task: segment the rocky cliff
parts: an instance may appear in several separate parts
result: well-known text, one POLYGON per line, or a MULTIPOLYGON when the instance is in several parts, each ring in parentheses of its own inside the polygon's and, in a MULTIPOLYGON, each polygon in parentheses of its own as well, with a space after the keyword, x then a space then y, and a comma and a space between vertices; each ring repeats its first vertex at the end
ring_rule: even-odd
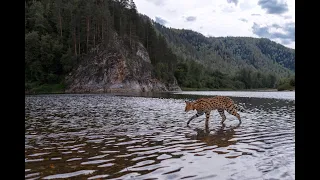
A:
POLYGON ((144 46, 140 42, 132 41, 130 47, 129 45, 125 46, 123 41, 115 33, 113 37, 115 39, 105 47, 101 45, 93 51, 97 52, 82 59, 78 66, 66 77, 66 83, 67 87, 65 91, 67 93, 86 93, 91 92, 91 93, 114 92, 147 92, 154 91, 152 92, 169 91, 182 91, 178 85, 176 80, 171 84, 166 84, 151 76, 153 68, 148 54, 144 46))

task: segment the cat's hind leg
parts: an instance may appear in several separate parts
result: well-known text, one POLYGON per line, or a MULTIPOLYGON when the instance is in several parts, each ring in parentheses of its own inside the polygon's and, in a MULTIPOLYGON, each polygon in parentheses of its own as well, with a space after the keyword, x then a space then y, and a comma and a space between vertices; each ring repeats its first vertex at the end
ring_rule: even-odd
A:
POLYGON ((232 109, 232 110, 227 109, 227 111, 229 114, 233 114, 232 115, 237 117, 240 123, 241 123, 241 119, 239 114, 238 114, 236 109, 232 109))
POLYGON ((222 118, 221 124, 223 124, 226 119, 226 117, 224 113, 224 109, 218 109, 218 111, 220 115, 222 118))
POLYGON ((210 115, 210 112, 206 112, 206 118, 205 125, 207 128, 208 124, 210 115))

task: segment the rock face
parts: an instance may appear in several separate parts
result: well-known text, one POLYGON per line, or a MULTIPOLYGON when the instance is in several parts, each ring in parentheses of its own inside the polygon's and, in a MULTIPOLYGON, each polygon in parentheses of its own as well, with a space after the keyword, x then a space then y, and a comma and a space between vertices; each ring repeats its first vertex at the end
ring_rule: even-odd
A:
POLYGON ((66 77, 67 87, 65 91, 67 93, 83 93, 122 92, 148 92, 152 91, 156 92, 165 91, 182 91, 178 85, 176 80, 171 84, 166 84, 152 77, 151 73, 153 69, 148 53, 142 44, 138 42, 134 42, 134 47, 129 50, 128 46, 125 47, 123 42, 118 39, 116 35, 114 35, 115 41, 105 49, 101 48, 96 49, 96 54, 85 58, 79 63, 79 66, 66 77))

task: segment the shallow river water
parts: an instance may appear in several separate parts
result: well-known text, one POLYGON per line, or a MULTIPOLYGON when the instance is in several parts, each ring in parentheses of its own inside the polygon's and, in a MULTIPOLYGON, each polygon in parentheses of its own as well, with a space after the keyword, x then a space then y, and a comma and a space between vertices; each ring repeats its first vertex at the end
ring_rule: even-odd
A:
POLYGON ((190 123, 190 127, 185 126, 187 121, 195 112, 184 112, 185 100, 192 100, 205 95, 198 96, 194 94, 169 94, 138 95, 130 94, 72 94, 50 95, 34 95, 25 97, 25 179, 179 179, 233 179, 237 180, 254 179, 295 179, 295 100, 291 98, 280 99, 276 97, 272 98, 244 97, 230 97, 238 104, 248 111, 240 114, 243 123, 239 124, 237 118, 225 112, 227 119, 224 126, 220 124, 221 118, 216 110, 212 112, 210 118, 209 128, 205 128, 205 116, 198 117, 190 123))

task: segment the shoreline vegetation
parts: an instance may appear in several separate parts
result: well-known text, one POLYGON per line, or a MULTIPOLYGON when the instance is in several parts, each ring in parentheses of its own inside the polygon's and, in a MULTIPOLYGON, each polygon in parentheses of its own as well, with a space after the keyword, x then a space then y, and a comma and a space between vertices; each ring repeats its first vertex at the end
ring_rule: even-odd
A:
MULTIPOLYGON (((25 95, 29 95, 46 94, 67 94, 69 93, 65 93, 65 85, 60 83, 61 84, 44 84, 40 85, 36 84, 26 84, 25 87, 25 95)), ((222 88, 218 89, 214 88, 215 89, 209 88, 189 88, 181 87, 182 91, 254 91, 267 92, 286 91, 295 91, 295 87, 290 85, 291 84, 283 84, 276 88, 259 88, 253 89, 255 88, 249 89, 234 89, 222 88)))

